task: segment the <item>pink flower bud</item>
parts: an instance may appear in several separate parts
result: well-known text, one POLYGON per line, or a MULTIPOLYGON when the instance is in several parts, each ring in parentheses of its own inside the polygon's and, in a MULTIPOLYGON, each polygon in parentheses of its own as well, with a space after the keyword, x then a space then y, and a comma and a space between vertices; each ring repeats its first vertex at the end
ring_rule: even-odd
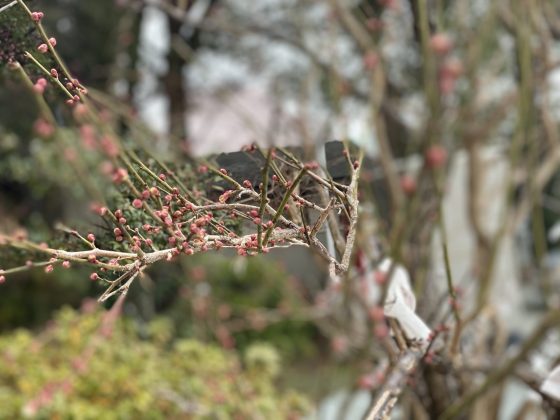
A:
POLYGON ((222 194, 220 195, 218 201, 223 204, 224 203, 226 203, 233 194, 235 192, 232 190, 227 190, 222 194))
POLYGON ((383 285, 387 280, 387 274, 381 271, 375 271, 374 276, 374 278, 375 282, 379 285, 383 285))
POLYGON ((46 273, 50 273, 54 270, 54 266, 51 264, 50 264, 45 267, 45 271, 46 273))
POLYGON ((37 47, 37 49, 38 51, 43 54, 47 52, 48 51, 48 47, 47 44, 43 44, 45 43, 41 44, 37 47))
POLYGON ((363 64, 366 70, 370 71, 374 70, 377 66, 379 62, 379 57, 377 53, 373 51, 370 51, 364 55, 363 60, 363 64))
POLYGON ((380 321, 384 320, 385 316, 384 313, 384 309, 380 306, 374 306, 369 309, 369 315, 372 320, 376 322, 380 322, 380 321))
POLYGON ((66 268, 70 268, 71 266, 71 265, 70 261, 64 261, 62 264, 63 267, 66 268))
POLYGON ((389 333, 389 329, 385 323, 378 323, 374 328, 374 334, 378 339, 382 339, 387 337, 389 333))
POLYGON ((450 52, 453 47, 453 42, 448 34, 442 33, 437 33, 431 36, 430 43, 430 47, 436 54, 440 55, 444 55, 450 52))
POLYGON ((0 284, 4 283, 6 281, 6 277, 4 275, 0 275, 0 284))
POLYGON ((93 233, 89 233, 87 236, 87 240, 91 242, 94 242, 95 240, 96 239, 94 234, 93 233))
POLYGON ((362 389, 369 390, 373 389, 375 385, 374 379, 373 379, 372 375, 366 374, 367 375, 362 375, 358 380, 358 387, 362 389))
POLYGON ((443 147, 438 145, 433 146, 429 147, 425 154, 425 158, 427 166, 433 169, 439 168, 443 166, 446 162, 447 158, 447 151, 443 147))
POLYGON ((102 149, 105 154, 110 157, 116 157, 119 153, 119 148, 117 143, 111 136, 107 135, 106 135, 102 137, 100 141, 102 149))
POLYGON ((133 207, 137 208, 138 209, 142 208, 142 200, 141 200, 137 198, 135 199, 134 199, 132 203, 133 207))
POLYGON ((58 73, 56 69, 54 68, 53 67, 50 71, 51 76, 55 78, 58 78, 58 73))
POLYGON ((369 31, 374 32, 380 31, 384 26, 384 24, 382 20, 378 18, 371 18, 366 21, 366 26, 369 31))
POLYGON ((36 134, 42 138, 47 138, 51 136, 54 132, 54 128, 52 124, 45 120, 41 118, 40 118, 34 122, 33 128, 36 134))
POLYGON ((49 44, 53 47, 55 47, 57 43, 56 39, 53 37, 52 37, 48 39, 49 44))
POLYGON ((402 189, 405 194, 410 195, 414 194, 416 190, 417 186, 416 181, 412 176, 408 175, 403 175, 400 180, 400 184, 402 189))
POLYGON ((99 278, 98 274, 94 272, 95 273, 91 273, 90 278, 89 276, 90 280, 95 281, 99 278))
POLYGON ((460 59, 456 58, 450 58, 445 60, 440 69, 440 75, 445 76, 452 77, 450 78, 457 79, 463 73, 464 69, 463 63, 460 59))
POLYGON ((44 93, 45 87, 46 86, 41 85, 37 83, 33 85, 33 89, 37 94, 42 95, 44 93))

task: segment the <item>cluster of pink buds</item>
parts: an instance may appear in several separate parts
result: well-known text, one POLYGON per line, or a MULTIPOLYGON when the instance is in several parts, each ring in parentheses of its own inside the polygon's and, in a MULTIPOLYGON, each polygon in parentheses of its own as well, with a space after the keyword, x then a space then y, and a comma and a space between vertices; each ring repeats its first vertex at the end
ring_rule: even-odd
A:
POLYGON ((115 236, 115 240, 118 242, 122 242, 123 240, 123 233, 121 229, 117 227, 118 228, 114 228, 113 232, 115 236))
POLYGON ((126 224, 126 217, 125 219, 123 213, 121 209, 117 209, 114 214, 120 224, 126 224))
POLYGON ((102 217, 106 215, 108 211, 107 207, 101 205, 98 203, 94 202, 90 204, 90 210, 102 217))
POLYGON ((171 226, 173 223, 173 219, 171 215, 169 213, 169 207, 163 205, 162 209, 155 212, 156 216, 158 216, 163 222, 166 226, 171 226))
POLYGON ((221 194, 218 200, 219 202, 223 204, 227 202, 235 192, 234 190, 227 190, 222 194, 221 194))
POLYGON ((120 184, 125 180, 128 178, 128 171, 124 168, 117 168, 114 172, 112 176, 112 181, 116 184, 120 184))
POLYGON ((32 12, 31 15, 32 20, 36 22, 40 22, 43 18, 44 17, 44 13, 40 11, 36 11, 38 12, 32 12))
POLYGON ((371 390, 381 385, 385 379, 385 374, 382 370, 378 370, 374 372, 362 375, 358 380, 357 384, 359 388, 367 390, 371 390))
POLYGON ((66 100, 66 104, 70 106, 73 106, 79 103, 80 102, 80 98, 78 95, 74 95, 73 97, 66 100))
POLYGON ((319 163, 315 161, 311 161, 304 164, 304 168, 307 170, 315 170, 319 168, 319 163))
POLYGON ((204 227, 209 224, 213 217, 211 214, 207 214, 207 215, 197 218, 194 222, 190 224, 189 230, 192 235, 195 235, 195 238, 202 240, 206 233, 204 227))
MULTIPOLYGON (((47 53, 49 49, 49 46, 45 43, 41 43, 37 48, 38 51, 43 54, 47 53)), ((52 37, 48 39, 48 43, 54 48, 56 46, 57 42, 55 38, 52 37)))

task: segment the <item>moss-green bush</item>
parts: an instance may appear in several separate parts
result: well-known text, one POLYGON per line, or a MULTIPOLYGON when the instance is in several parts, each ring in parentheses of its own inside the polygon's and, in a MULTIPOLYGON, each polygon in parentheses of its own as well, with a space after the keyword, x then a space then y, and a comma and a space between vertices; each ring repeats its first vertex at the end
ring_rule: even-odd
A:
POLYGON ((109 313, 96 311, 81 313, 64 308, 41 334, 33 336, 30 331, 20 330, 0 337, 0 418, 119 419, 190 419, 200 418, 223 419, 275 419, 298 418, 308 410, 309 404, 301 395, 276 389, 273 380, 281 367, 279 357, 273 348, 263 343, 247 348, 244 358, 215 346, 188 339, 168 343, 158 331, 162 326, 153 325, 150 339, 140 340, 133 324, 118 320, 112 323, 109 313))

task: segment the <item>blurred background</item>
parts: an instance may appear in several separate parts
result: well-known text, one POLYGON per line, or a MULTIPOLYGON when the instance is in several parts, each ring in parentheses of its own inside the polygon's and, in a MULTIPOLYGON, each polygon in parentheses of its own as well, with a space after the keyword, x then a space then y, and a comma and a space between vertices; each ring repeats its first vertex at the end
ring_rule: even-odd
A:
MULTIPOLYGON (((417 1, 397 0, 325 1, 301 0, 28 0, 29 8, 45 12, 44 25, 57 40, 57 51, 116 125, 134 117, 150 149, 174 165, 204 156, 235 152, 252 143, 301 147, 306 156, 328 165, 327 141, 348 139, 367 153, 364 181, 364 220, 358 253, 367 251, 375 235, 386 232, 394 222, 380 155, 390 153, 397 173, 415 173, 420 165, 429 106, 425 85, 417 1)), ((373 363, 371 348, 352 340, 353 305, 344 301, 339 314, 326 320, 320 304, 329 273, 311 252, 287 249, 249 260, 227 253, 199 255, 156 266, 132 290, 121 310, 125 316, 114 325, 95 301, 103 288, 88 280, 89 270, 25 271, 0 287, 0 418, 53 416, 64 406, 70 418, 285 418, 360 418, 382 376, 383 365, 373 363), (193 377, 182 394, 170 385, 181 376, 193 377), (71 403, 57 397, 68 387, 81 390, 71 403), (157 395, 151 395, 153 382, 162 382, 157 395), (95 328, 109 322, 108 333, 95 328), (19 376, 21 383, 1 381, 19 376)), ((453 276, 468 296, 483 264, 480 237, 474 234, 470 197, 473 170, 483 171, 476 205, 484 230, 498 231, 505 210, 527 195, 526 181, 538 172, 556 135, 560 118, 559 71, 560 10, 554 2, 536 2, 526 28, 519 22, 521 10, 509 2, 429 0, 430 31, 448 36, 438 76, 442 93, 440 130, 435 137, 451 151, 443 198, 453 276), (533 102, 547 105, 545 110, 528 107, 527 142, 512 156, 518 124, 515 100, 529 88, 533 102), (530 58, 535 73, 527 83, 520 68, 520 30, 536 35, 530 58), (477 149, 478 168, 473 169, 472 149, 477 149)), ((39 39, 32 27, 20 29, 21 13, 16 7, 0 15, 0 229, 21 232, 38 242, 65 244, 70 240, 56 224, 88 229, 98 221, 88 210, 91 199, 63 164, 68 155, 41 138, 34 99, 6 68, 7 60, 27 43, 33 50, 39 39)), ((494 268, 480 341, 503 333, 503 343, 492 357, 499 361, 532 330, 546 309, 558 306, 560 180, 555 163, 541 183, 538 196, 502 236, 494 268)), ((430 314, 435 302, 445 301, 445 269, 438 239, 417 228, 403 257, 412 274, 420 314, 430 314)), ((533 394, 514 379, 486 418, 511 419, 533 394)), ((551 332, 545 350, 531 363, 543 376, 557 358, 560 334, 551 332)), ((55 92, 46 92, 60 125, 66 128, 69 112, 55 92)), ((1 250, 1 267, 26 262, 22 252, 1 250)), ((425 417, 404 408, 395 418, 436 418, 437 406, 425 417)), ((418 216, 430 221, 433 207, 418 216)))

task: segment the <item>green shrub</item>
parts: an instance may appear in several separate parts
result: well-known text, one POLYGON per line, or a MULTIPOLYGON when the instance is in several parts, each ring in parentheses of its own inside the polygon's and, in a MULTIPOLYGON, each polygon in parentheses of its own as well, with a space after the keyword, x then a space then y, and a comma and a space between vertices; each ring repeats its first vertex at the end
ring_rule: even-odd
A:
POLYGON ((235 353, 191 339, 180 340, 172 343, 162 338, 161 325, 152 326, 150 340, 140 339, 132 323, 117 320, 113 323, 109 312, 87 311, 80 313, 70 309, 62 309, 44 332, 34 336, 30 331, 20 330, 0 337, 0 418, 18 418, 125 419, 188 419, 201 418, 224 419, 275 419, 298 418, 309 410, 309 404, 305 398, 293 392, 277 390, 273 380, 281 367, 278 354, 271 346, 260 344, 247 348, 243 363, 235 353))

